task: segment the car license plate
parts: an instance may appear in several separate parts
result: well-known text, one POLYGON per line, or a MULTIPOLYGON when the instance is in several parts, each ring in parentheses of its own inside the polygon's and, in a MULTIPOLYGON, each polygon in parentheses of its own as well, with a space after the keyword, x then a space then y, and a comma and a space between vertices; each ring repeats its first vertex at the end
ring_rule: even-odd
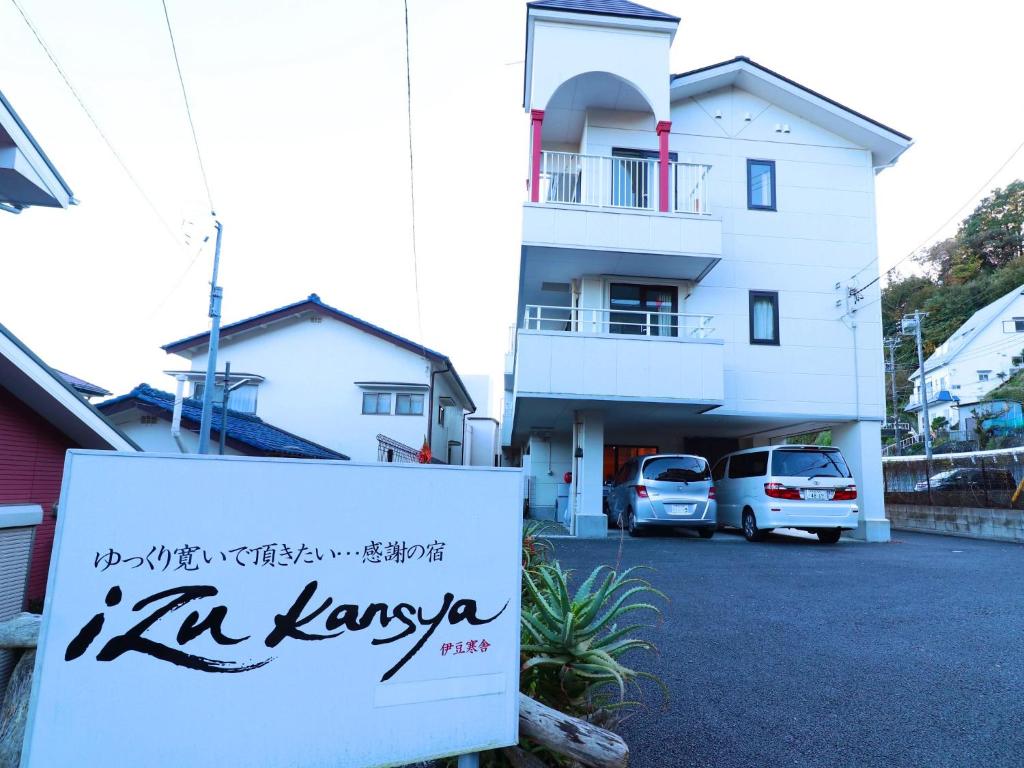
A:
POLYGON ((694 505, 688 504, 666 504, 667 512, 672 515, 692 515, 693 513, 694 505))
POLYGON ((811 489, 807 490, 804 490, 803 494, 804 500, 812 500, 825 501, 830 500, 831 494, 828 490, 820 489, 811 489))

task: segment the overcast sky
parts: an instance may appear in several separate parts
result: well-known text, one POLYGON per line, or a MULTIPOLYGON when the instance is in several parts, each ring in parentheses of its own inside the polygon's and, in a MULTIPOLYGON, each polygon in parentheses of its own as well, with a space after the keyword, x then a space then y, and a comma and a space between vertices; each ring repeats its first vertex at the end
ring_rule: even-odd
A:
MULTIPOLYGON (((525 195, 528 120, 521 109, 525 6, 522 0, 410 0, 420 314, 417 307, 411 246, 402 1, 168 0, 216 209, 225 226, 222 274, 225 323, 318 293, 324 301, 448 354, 462 373, 500 374, 517 291, 521 205, 525 195)), ((120 393, 143 381, 168 390, 174 383, 161 372, 181 362, 158 349, 162 343, 205 329, 211 247, 197 254, 206 205, 159 0, 19 0, 159 214, 155 214, 122 170, 9 0, 0 0, 0 86, 82 202, 71 210, 32 209, 18 216, 0 214, 0 320, 49 363, 120 393), (197 220, 192 247, 182 245, 182 219, 197 220)), ((987 179, 1024 138, 1024 104, 1017 81, 1024 2, 927 3, 711 2, 653 0, 652 7, 683 17, 672 53, 672 71, 684 71, 742 54, 914 137, 916 144, 878 179, 879 245, 883 270, 917 247, 987 179)), ((1024 175, 1024 151, 994 181, 997 186, 1024 175)))

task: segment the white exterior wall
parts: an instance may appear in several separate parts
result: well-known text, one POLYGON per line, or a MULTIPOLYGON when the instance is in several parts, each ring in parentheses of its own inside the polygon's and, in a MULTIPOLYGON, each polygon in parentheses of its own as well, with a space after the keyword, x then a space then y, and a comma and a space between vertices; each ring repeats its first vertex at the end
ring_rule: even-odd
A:
MULTIPOLYGON (((393 389, 391 415, 362 415, 362 394, 368 390, 355 385, 357 381, 414 383, 429 386, 431 363, 415 353, 324 315, 319 323, 310 322, 309 314, 276 323, 267 329, 221 340, 219 367, 229 360, 234 371, 253 373, 266 377, 258 392, 257 415, 269 423, 349 456, 353 461, 377 461, 377 436, 379 432, 418 450, 428 433, 428 420, 434 418, 431 440, 433 456, 445 461, 449 440, 462 441, 462 412, 455 412, 442 429, 436 425, 439 396, 447 395, 462 403, 462 396, 456 396, 448 373, 435 376, 434 414, 430 414, 429 394, 424 388, 424 414, 420 416, 395 415, 393 389)), ((206 351, 192 358, 191 370, 206 370, 206 351)))
POLYGON ((498 422, 491 418, 466 418, 466 443, 464 447, 464 464, 472 466, 495 466, 495 459, 500 450, 498 428, 498 422))
MULTIPOLYGON (((142 423, 142 412, 132 409, 108 416, 109 419, 146 452, 163 453, 182 453, 170 432, 171 422, 158 418, 154 424, 142 423)), ((180 437, 188 454, 198 454, 199 434, 183 428, 180 437)), ((225 455, 246 455, 228 445, 225 445, 225 455)))

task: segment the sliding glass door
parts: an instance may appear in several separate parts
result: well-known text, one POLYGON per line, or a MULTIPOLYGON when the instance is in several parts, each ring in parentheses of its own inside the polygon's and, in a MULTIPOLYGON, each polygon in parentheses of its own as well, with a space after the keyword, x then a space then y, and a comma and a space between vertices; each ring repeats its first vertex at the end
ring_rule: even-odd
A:
POLYGON ((611 333, 659 336, 676 336, 678 332, 677 319, 674 315, 677 311, 677 291, 676 287, 622 283, 612 283, 610 287, 610 322, 609 329, 611 333))

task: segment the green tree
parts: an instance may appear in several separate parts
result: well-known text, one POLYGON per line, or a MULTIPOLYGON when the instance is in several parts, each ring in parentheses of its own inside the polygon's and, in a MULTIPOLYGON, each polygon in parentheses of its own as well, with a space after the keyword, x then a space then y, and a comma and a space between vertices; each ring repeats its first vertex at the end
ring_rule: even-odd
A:
POLYGON ((983 200, 961 224, 957 234, 957 239, 964 250, 978 257, 984 269, 990 271, 998 269, 1024 256, 1024 237, 1021 232, 1024 227, 1024 181, 1016 180, 1002 189, 997 189, 983 200))

